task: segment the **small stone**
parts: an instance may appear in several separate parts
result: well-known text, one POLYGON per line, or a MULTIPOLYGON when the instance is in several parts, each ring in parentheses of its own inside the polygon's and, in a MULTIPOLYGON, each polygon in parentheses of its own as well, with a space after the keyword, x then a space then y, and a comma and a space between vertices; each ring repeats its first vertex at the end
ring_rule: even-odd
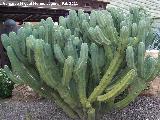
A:
MULTIPOLYGON (((52 101, 44 99, 37 99, 33 101, 26 101, 28 102, 20 101, 16 101, 12 99, 10 100, 1 100, 0 103, 0 120, 25 120, 27 115, 31 117, 32 120, 72 120, 52 101)), ((160 120, 160 96, 158 97, 152 97, 140 96, 142 97, 137 97, 137 99, 135 101, 125 108, 121 110, 115 110, 105 114, 100 120, 160 120)))

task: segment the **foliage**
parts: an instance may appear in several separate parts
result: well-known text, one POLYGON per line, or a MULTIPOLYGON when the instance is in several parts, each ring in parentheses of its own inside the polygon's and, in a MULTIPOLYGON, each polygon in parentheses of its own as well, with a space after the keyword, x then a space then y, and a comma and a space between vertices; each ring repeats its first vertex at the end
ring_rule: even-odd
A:
POLYGON ((28 24, 19 30, 17 34, 13 32, 8 35, 2 35, 3 44, 7 50, 8 55, 13 69, 12 71, 5 65, 5 71, 12 80, 16 82, 22 82, 28 85, 43 96, 53 100, 71 117, 91 120, 98 119, 99 113, 103 113, 112 109, 120 109, 126 106, 138 96, 142 90, 146 88, 148 82, 156 77, 160 67, 160 58, 156 59, 149 56, 145 57, 145 50, 150 41, 153 36, 151 26, 152 20, 148 17, 146 15, 143 10, 136 8, 132 8, 128 14, 126 14, 122 11, 111 8, 109 10, 95 11, 93 10, 90 15, 80 10, 76 14, 76 11, 70 11, 68 16, 66 18, 62 17, 59 18, 59 25, 55 25, 51 18, 44 20, 42 19, 40 23, 36 25, 28 24))
POLYGON ((12 95, 12 91, 14 87, 14 83, 10 80, 3 69, 0 69, 0 98, 6 98, 11 96, 12 95))

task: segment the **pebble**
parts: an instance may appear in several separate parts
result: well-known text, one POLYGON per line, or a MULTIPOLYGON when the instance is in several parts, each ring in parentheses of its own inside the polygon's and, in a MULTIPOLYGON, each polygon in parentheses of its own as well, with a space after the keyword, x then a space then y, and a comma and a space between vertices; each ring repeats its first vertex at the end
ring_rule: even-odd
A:
POLYGON ((110 112, 103 116, 102 120, 160 120, 160 97, 150 97, 140 96, 142 97, 138 97, 135 101, 135 102, 132 103, 128 106, 122 110, 118 111, 114 111, 110 112))
MULTIPOLYGON (((53 102, 45 99, 40 100, 26 102, 18 101, 6 100, 0 101, 0 120, 26 120, 26 118, 30 118, 32 120, 72 120, 53 102)), ((116 111, 114 111, 107 113, 100 119, 98 120, 160 120, 160 97, 149 97, 141 96, 136 99, 135 102, 132 103, 128 106, 122 110, 116 111)))

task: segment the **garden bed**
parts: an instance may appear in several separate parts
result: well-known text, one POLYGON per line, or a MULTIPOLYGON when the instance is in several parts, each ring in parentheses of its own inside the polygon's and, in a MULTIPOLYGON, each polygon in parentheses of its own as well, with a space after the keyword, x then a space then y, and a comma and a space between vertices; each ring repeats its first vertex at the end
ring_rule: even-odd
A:
MULTIPOLYGON (((38 96, 38 95, 31 90, 28 86, 23 85, 19 85, 14 87, 16 88, 13 90, 13 94, 12 98, 8 99, 0 100, 0 120, 71 120, 62 110, 62 109, 58 107, 55 103, 51 101, 38 96)), ((160 78, 156 78, 152 83, 151 81, 150 89, 144 92, 132 103, 127 107, 122 110, 117 111, 113 111, 109 113, 107 113, 100 119, 103 120, 159 120, 160 118, 160 90, 160 78)))
MULTIPOLYGON (((71 120, 60 108, 55 105, 55 103, 45 99, 39 99, 35 101, 35 100, 30 101, 26 102, 22 101, 18 101, 11 99, 1 100, 0 103, 0 111, 1 115, 0 116, 0 120, 71 120)), ((160 96, 154 97, 153 96, 151 97, 141 96, 136 99, 134 103, 132 103, 127 107, 122 110, 118 111, 113 111, 109 113, 108 113, 101 118, 101 120, 159 120, 160 118, 160 96)))

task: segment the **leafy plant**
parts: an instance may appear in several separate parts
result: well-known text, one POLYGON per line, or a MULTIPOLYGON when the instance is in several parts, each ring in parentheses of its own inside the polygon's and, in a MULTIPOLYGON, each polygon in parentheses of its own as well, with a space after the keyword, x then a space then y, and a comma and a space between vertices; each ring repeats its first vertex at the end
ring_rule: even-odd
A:
POLYGON ((6 98, 11 96, 12 95, 12 91, 14 87, 14 83, 10 80, 3 69, 0 69, 0 98, 6 98))
POLYGON ((53 100, 72 118, 78 118, 91 120, 98 119, 100 113, 103 113, 112 109, 120 109, 128 105, 132 101, 147 87, 147 83, 156 77, 160 68, 160 58, 156 59, 149 56, 145 57, 145 50, 150 41, 153 36, 151 26, 152 21, 144 12, 144 10, 136 8, 132 8, 128 14, 126 14, 122 11, 111 8, 110 10, 92 11, 90 15, 80 10, 77 12, 72 10, 66 18, 62 17, 59 18, 59 25, 55 25, 51 18, 44 20, 42 19, 40 23, 36 25, 28 24, 19 30, 17 34, 12 32, 8 35, 2 35, 2 41, 7 51, 13 69, 12 71, 5 65, 5 70, 8 76, 15 82, 22 82, 28 85, 43 96, 53 100))

